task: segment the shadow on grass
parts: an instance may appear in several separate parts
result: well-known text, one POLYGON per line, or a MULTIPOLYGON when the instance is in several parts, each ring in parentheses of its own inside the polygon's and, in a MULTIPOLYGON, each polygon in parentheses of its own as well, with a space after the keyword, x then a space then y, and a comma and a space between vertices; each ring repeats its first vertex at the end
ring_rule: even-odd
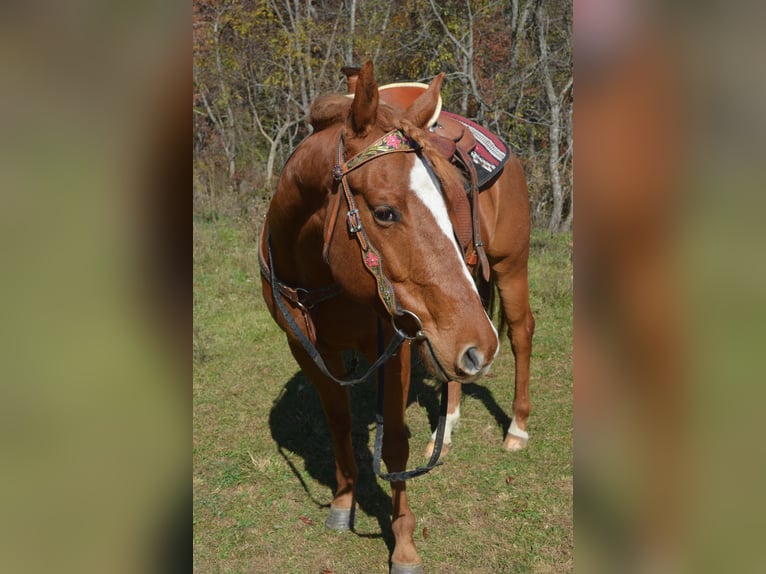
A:
MULTIPOLYGON (((299 370, 284 386, 275 400, 269 418, 271 433, 279 452, 310 500, 319 508, 328 508, 330 496, 336 487, 334 456, 331 437, 318 394, 313 386, 299 370), (295 467, 286 450, 303 458, 305 471, 317 482, 327 488, 328 492, 319 493, 304 479, 301 469, 295 467)), ((372 456, 369 445, 374 442, 376 398, 374 381, 368 382, 350 388, 352 415, 352 441, 359 473, 356 489, 356 497, 360 511, 376 519, 380 529, 380 533, 365 533, 354 531, 357 536, 368 538, 382 538, 388 546, 389 552, 393 552, 395 541, 391 526, 391 490, 382 488, 372 469, 372 456)), ((408 404, 417 403, 427 410, 431 430, 435 429, 439 414, 440 388, 425 380, 430 378, 419 361, 414 361, 408 404)), ((502 433, 510 424, 510 417, 498 404, 490 390, 478 384, 463 385, 464 394, 480 400, 497 421, 502 433)), ((428 437, 422 437, 423 441, 410 442, 410 468, 419 456, 419 449, 423 447, 428 437)))
MULTIPOLYGON (((412 379, 408 404, 416 402, 426 409, 431 430, 435 430, 437 425, 440 411, 439 405, 441 390, 424 381, 429 378, 423 367, 417 364, 413 368, 412 379)), ((492 391, 480 383, 462 384, 462 394, 480 401, 496 421, 501 433, 500 440, 504 439, 506 431, 511 423, 511 417, 500 406, 495 399, 492 391)))
MULTIPOLYGON (((318 394, 313 385, 298 371, 283 387, 271 410, 269 420, 272 435, 283 458, 310 499, 319 508, 329 508, 329 504, 321 500, 329 500, 336 487, 335 466, 331 437, 318 394), (295 467, 285 451, 290 451, 303 459, 305 471, 316 481, 327 488, 328 492, 318 493, 304 480, 301 469, 295 467)), ((352 411, 352 441, 359 473, 355 494, 360 511, 376 519, 380 528, 379 533, 364 533, 354 530, 357 536, 369 538, 383 538, 392 553, 394 546, 394 537, 391 527, 391 494, 380 486, 372 470, 372 454, 368 448, 375 431, 374 423, 376 403, 374 382, 369 382, 350 388, 352 411)))

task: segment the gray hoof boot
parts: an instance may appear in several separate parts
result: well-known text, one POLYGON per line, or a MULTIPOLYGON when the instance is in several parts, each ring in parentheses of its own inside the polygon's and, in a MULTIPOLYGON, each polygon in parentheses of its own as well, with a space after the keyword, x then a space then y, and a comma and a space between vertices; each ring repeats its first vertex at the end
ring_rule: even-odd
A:
POLYGON ((400 564, 392 563, 390 574, 424 574, 424 570, 422 564, 400 564))
POLYGON ((344 531, 353 529, 355 517, 355 506, 347 509, 343 508, 338 508, 331 505, 325 523, 326 528, 337 531, 344 531))

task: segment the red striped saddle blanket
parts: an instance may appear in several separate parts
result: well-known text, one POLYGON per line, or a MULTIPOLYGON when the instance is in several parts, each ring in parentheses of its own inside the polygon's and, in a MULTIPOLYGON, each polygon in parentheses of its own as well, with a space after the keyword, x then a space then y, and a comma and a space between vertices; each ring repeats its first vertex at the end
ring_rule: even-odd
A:
POLYGON ((441 111, 436 123, 431 129, 432 133, 453 139, 455 135, 459 135, 459 139, 453 141, 467 153, 471 160, 476 171, 477 181, 479 189, 483 189, 497 177, 502 170, 508 158, 508 146, 501 138, 491 132, 486 128, 462 116, 446 111, 441 111))

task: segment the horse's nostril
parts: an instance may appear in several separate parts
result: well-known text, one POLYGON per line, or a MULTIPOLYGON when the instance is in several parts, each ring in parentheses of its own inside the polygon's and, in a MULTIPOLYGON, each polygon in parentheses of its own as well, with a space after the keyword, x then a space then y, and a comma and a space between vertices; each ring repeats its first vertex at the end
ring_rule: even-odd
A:
POLYGON ((463 354, 461 358, 461 366, 466 375, 473 375, 479 372, 483 365, 483 357, 476 347, 469 347, 463 354))

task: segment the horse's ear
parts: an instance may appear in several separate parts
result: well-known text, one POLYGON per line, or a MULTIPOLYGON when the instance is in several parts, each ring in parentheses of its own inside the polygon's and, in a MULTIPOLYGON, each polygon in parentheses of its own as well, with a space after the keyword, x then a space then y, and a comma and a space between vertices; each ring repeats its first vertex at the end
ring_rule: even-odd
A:
POLYGON ((374 124, 376 119, 379 100, 378 89, 374 76, 373 64, 370 60, 361 67, 356 84, 354 99, 350 111, 348 119, 349 126, 353 133, 359 136, 365 136, 368 132, 370 127, 374 124))
POLYGON ((405 113, 405 118, 418 127, 425 128, 430 120, 434 115, 439 101, 441 85, 445 76, 444 71, 435 77, 430 84, 427 90, 420 95, 412 104, 405 113))

